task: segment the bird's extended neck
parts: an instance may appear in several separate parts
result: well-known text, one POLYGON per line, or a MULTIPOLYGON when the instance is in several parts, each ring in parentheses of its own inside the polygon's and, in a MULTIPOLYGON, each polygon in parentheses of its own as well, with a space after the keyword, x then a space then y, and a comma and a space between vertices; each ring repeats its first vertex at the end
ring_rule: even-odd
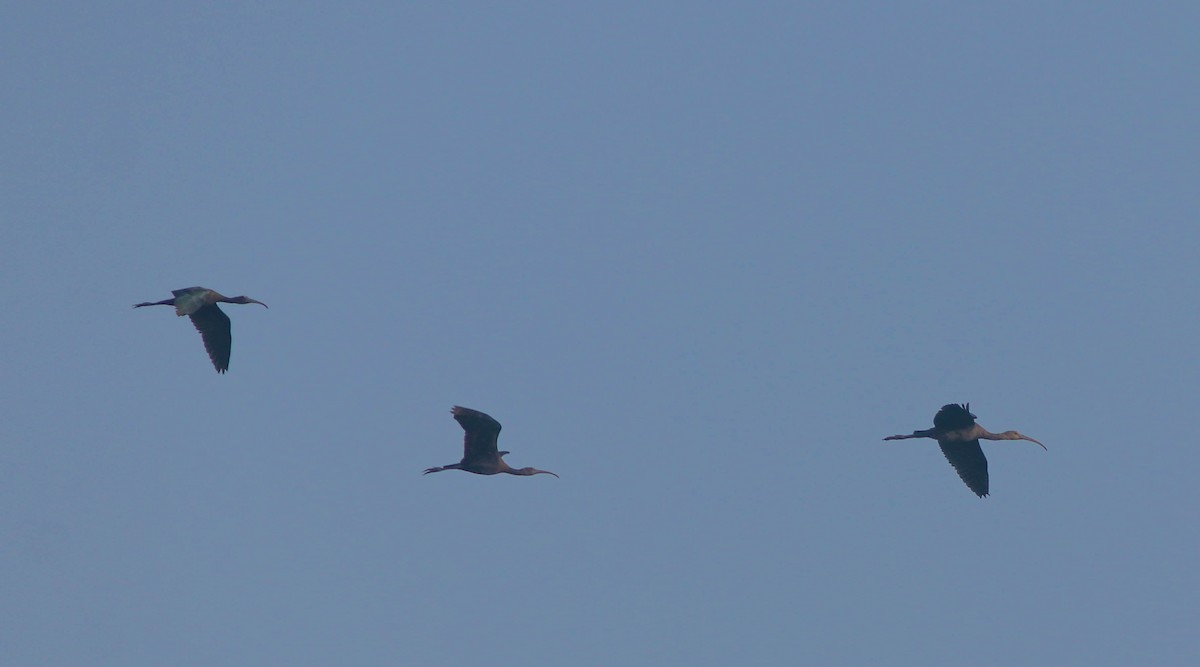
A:
POLYGON ((530 476, 538 474, 549 474, 558 477, 558 475, 552 472, 528 467, 520 469, 514 469, 510 467, 506 467, 506 469, 502 471, 510 474, 524 476, 530 476))
POLYGON ((994 440, 1024 440, 1036 443, 1044 449, 1047 449, 1045 445, 1036 439, 1026 436, 1016 431, 1007 431, 1000 433, 992 433, 981 427, 977 427, 978 432, 976 437, 980 439, 994 440))
POLYGON ((268 307, 265 303, 246 296, 228 297, 217 295, 216 301, 234 304, 257 304, 264 307, 268 307))

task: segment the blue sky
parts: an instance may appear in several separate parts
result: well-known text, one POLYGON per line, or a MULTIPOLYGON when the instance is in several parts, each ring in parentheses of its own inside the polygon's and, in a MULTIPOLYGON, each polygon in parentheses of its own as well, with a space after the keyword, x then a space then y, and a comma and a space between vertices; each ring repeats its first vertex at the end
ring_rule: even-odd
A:
POLYGON ((523 3, 510 7, 441 3, 122 4, 14 3, 0 11, 0 142, 2 361, 0 377, 0 649, 13 665, 709 665, 754 664, 1193 665, 1199 655, 1195 416, 1197 295, 1200 10, 1188 3, 932 3, 523 3), (988 443, 992 497, 975 499, 930 441, 882 442, 881 437, 928 427, 941 404, 967 401, 989 430, 1017 429, 1046 443, 988 443), (130 309, 192 284, 264 300, 271 308, 228 306, 235 342, 228 376, 214 373, 194 330, 165 309, 130 309), (562 479, 420 473, 460 457, 461 431, 448 412, 457 403, 498 418, 510 464, 555 470, 562 479))

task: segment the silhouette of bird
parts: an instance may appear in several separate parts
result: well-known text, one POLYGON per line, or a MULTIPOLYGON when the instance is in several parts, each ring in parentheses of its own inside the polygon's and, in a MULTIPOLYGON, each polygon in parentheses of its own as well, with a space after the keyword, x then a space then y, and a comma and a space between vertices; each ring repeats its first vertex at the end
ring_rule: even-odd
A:
POLYGON ((934 417, 934 428, 915 432, 910 435, 895 435, 884 438, 885 441, 915 438, 931 438, 937 440, 944 455, 966 485, 981 498, 989 494, 989 478, 987 461, 980 446, 979 440, 1025 440, 1033 442, 1046 449, 1041 442, 1012 430, 1001 433, 991 433, 975 422, 976 415, 971 414, 968 403, 964 405, 952 404, 944 405, 934 417))
POLYGON ((226 297, 213 290, 202 287, 191 287, 172 291, 174 298, 156 302, 146 302, 135 304, 134 308, 159 305, 175 306, 177 316, 187 315, 202 337, 205 348, 217 372, 224 374, 228 368, 231 350, 231 325, 228 316, 218 307, 217 303, 249 304, 254 303, 267 307, 266 304, 246 296, 226 297))
POLYGON ((423 474, 455 469, 483 475, 491 475, 502 473, 525 476, 540 474, 549 474, 559 477, 555 473, 530 467, 513 469, 501 458, 511 452, 505 451, 498 451, 497 442, 501 427, 500 423, 485 413, 455 405, 451 411, 454 418, 464 429, 464 455, 460 462, 443 466, 426 469, 423 474))

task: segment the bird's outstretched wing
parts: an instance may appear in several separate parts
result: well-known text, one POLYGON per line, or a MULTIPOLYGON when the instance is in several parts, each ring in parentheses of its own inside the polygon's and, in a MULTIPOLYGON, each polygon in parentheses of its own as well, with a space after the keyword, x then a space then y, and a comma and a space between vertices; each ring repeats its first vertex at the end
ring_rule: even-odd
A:
POLYGON ((975 493, 980 497, 988 496, 989 490, 989 481, 987 461, 983 453, 978 439, 964 442, 953 442, 939 441, 939 445, 943 454, 956 471, 964 483, 975 493))
POLYGON ((945 431, 968 429, 975 423, 975 416, 969 410, 969 403, 965 404, 948 404, 943 406, 933 418, 935 428, 945 431))
POLYGON ((488 415, 478 411, 458 406, 453 406, 452 411, 453 418, 461 425, 465 432, 463 461, 478 460, 490 460, 498 458, 497 440, 501 427, 500 423, 488 415))
POLYGON ((209 295, 215 294, 213 291, 202 287, 190 287, 177 290, 172 290, 177 315, 192 315, 197 311, 209 304, 208 299, 209 295))
POLYGON ((213 303, 198 309, 189 316, 193 324, 201 335, 207 352, 217 372, 225 373, 228 368, 231 351, 231 326, 229 317, 213 303))
POLYGON ((176 290, 172 290, 172 294, 176 297, 187 296, 202 296, 206 293, 212 291, 207 288, 196 286, 184 288, 176 290))

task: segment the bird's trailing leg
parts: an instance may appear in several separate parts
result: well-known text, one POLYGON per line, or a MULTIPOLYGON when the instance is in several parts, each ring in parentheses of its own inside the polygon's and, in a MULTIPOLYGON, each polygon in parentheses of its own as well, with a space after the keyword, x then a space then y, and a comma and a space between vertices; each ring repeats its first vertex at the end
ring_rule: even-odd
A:
POLYGON ((937 437, 933 433, 933 429, 930 430, 916 431, 909 435, 894 435, 886 437, 882 440, 888 441, 893 440, 899 440, 917 438, 933 438, 937 437))
POLYGON ((461 469, 461 464, 457 463, 455 464, 451 464, 444 466, 430 468, 425 470, 423 474, 427 474, 452 469, 461 469))
POLYGON ((157 302, 145 302, 133 305, 133 308, 149 306, 160 305, 167 305, 174 306, 175 298, 169 299, 157 302))

